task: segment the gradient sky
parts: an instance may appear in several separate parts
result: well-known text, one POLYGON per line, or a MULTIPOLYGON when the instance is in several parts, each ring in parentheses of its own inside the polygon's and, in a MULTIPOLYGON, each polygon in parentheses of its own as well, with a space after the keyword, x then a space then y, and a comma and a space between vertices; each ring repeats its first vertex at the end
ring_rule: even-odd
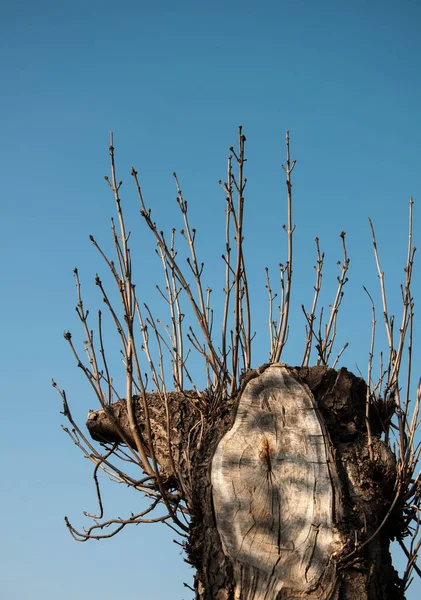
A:
MULTIPOLYGON (((138 169, 146 200, 163 229, 179 224, 172 173, 176 169, 200 237, 208 280, 218 291, 223 245, 224 196, 217 183, 225 175, 227 148, 236 142, 238 124, 242 123, 247 139, 249 189, 246 198, 245 240, 254 304, 254 326, 257 331, 254 367, 267 359, 267 306, 264 285, 264 266, 270 266, 276 279, 276 265, 285 259, 285 196, 283 171, 285 129, 290 129, 292 153, 298 162, 294 172, 295 276, 290 343, 283 360, 293 365, 301 359, 304 343, 301 303, 310 304, 314 278, 314 237, 318 235, 326 255, 325 304, 333 300, 337 261, 341 256, 339 232, 346 229, 351 266, 338 333, 338 350, 347 341, 351 342, 340 364, 365 373, 370 337, 370 306, 362 288, 363 283, 379 299, 367 217, 375 221, 392 313, 399 313, 399 284, 403 281, 409 195, 415 198, 415 241, 419 243, 421 178, 420 162, 421 140, 421 4, 419 0, 269 1, 158 2, 93 0, 52 1, 0 0, 0 126, 2 292, 0 302, 2 340, 3 408, 1 450, 3 489, 1 496, 0 595, 7 600, 86 600, 94 598, 190 599, 191 574, 169 529, 159 525, 128 528, 110 541, 76 544, 62 522, 66 513, 77 526, 86 524, 82 512, 96 510, 90 466, 61 431, 60 399, 50 386, 52 376, 66 389, 75 413, 82 421, 95 402, 61 336, 69 328, 79 341, 83 338, 76 319, 73 268, 79 266, 87 306, 93 313, 100 303, 92 278, 105 269, 87 238, 91 233, 108 245, 113 199, 102 177, 108 172, 108 134, 113 129, 123 198, 133 234, 142 297, 157 304, 155 284, 160 275, 152 238, 141 223, 129 169, 132 164, 138 169)), ((105 508, 108 515, 123 515, 139 506, 140 499, 122 487, 108 485, 105 508)), ((414 275, 414 296, 421 297, 418 263, 414 275)), ((407 598, 419 598, 421 584, 416 580, 407 598)), ((419 366, 420 348, 415 343, 415 363, 419 366)))

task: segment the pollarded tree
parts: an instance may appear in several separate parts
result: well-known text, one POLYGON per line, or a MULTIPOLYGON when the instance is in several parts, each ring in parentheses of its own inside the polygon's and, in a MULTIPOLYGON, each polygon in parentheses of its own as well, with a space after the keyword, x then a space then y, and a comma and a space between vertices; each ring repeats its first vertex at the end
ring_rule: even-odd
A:
POLYGON ((97 275, 95 280, 120 341, 124 369, 125 389, 117 389, 107 358, 103 333, 103 315, 99 310, 95 337, 83 304, 78 273, 76 269, 77 313, 84 329, 87 360, 83 360, 69 332, 64 334, 101 407, 88 414, 87 426, 92 442, 73 419, 65 392, 53 382, 63 398, 63 413, 72 427, 64 429, 94 465, 93 477, 100 508, 90 527, 79 531, 65 518, 70 532, 79 541, 112 537, 128 524, 163 522, 178 532, 188 560, 196 570, 194 589, 197 600, 363 599, 378 600, 403 599, 413 572, 421 573, 416 564, 419 547, 421 481, 417 466, 420 450, 415 441, 421 396, 419 385, 411 402, 411 365, 413 306, 411 279, 415 249, 412 243, 412 198, 410 204, 408 251, 402 295, 402 317, 398 332, 394 331, 394 318, 388 314, 384 280, 371 221, 374 252, 380 282, 388 349, 381 357, 379 378, 372 377, 376 320, 375 306, 367 290, 374 316, 366 382, 345 369, 338 370, 332 353, 349 262, 343 231, 341 235, 343 252, 336 294, 326 320, 318 306, 324 258, 316 238, 317 264, 312 308, 302 308, 307 323, 302 362, 298 367, 280 363, 287 340, 291 295, 293 247, 292 175, 296 162, 291 160, 288 132, 286 138, 287 234, 288 254, 286 263, 280 266, 280 291, 275 294, 266 268, 269 309, 269 354, 267 364, 254 368, 251 356, 253 337, 249 291, 243 247, 245 139, 240 126, 238 149, 230 148, 226 182, 219 182, 226 196, 224 271, 224 301, 221 319, 214 319, 211 290, 204 285, 203 266, 197 254, 196 231, 190 224, 187 205, 175 174, 177 200, 183 223, 180 233, 188 248, 186 264, 177 253, 175 227, 166 237, 144 202, 136 170, 131 171, 139 198, 141 217, 151 231, 163 269, 163 286, 157 286, 168 307, 167 321, 158 318, 138 297, 133 279, 129 241, 120 198, 120 183, 116 176, 112 134, 110 143, 111 177, 105 177, 115 199, 118 220, 111 222, 116 258, 109 258, 94 238, 90 237, 114 279, 121 301, 121 309, 111 301, 108 288, 97 275), (104 520, 98 470, 142 493, 151 502, 143 512, 123 518, 104 520), (401 580, 392 565, 388 544, 397 538, 409 561, 401 580), (202 360, 207 386, 197 386, 188 359, 195 352, 202 360))

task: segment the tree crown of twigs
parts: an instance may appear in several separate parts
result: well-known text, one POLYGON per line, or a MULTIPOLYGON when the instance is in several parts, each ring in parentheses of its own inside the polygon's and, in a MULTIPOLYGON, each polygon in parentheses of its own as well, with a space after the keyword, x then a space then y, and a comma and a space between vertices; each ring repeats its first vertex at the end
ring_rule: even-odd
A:
MULTIPOLYGON (((104 343, 102 310, 97 311, 96 335, 90 324, 89 311, 84 308, 78 271, 74 270, 77 293, 76 311, 84 331, 84 358, 79 354, 69 331, 64 334, 79 367, 86 377, 103 410, 118 430, 118 423, 110 407, 115 400, 125 399, 134 447, 120 434, 124 444, 93 444, 74 421, 65 392, 53 381, 63 400, 63 413, 71 425, 63 429, 94 465, 93 475, 99 506, 98 514, 84 513, 94 524, 82 531, 76 530, 66 517, 66 524, 74 538, 79 541, 112 537, 129 523, 164 522, 184 538, 189 534, 189 495, 169 489, 162 477, 154 448, 149 412, 147 387, 150 380, 167 406, 170 389, 183 394, 188 389, 195 391, 195 407, 210 421, 227 398, 238 394, 241 376, 252 368, 252 313, 243 247, 244 242, 243 221, 247 179, 245 175, 245 137, 240 125, 238 132, 238 148, 231 147, 228 159, 226 181, 219 183, 226 197, 225 220, 225 247, 222 258, 225 275, 223 313, 220 327, 215 327, 211 291, 203 281, 203 264, 198 256, 195 229, 189 221, 188 206, 175 173, 176 197, 183 225, 180 233, 190 253, 185 264, 181 264, 176 247, 177 230, 173 228, 168 237, 153 219, 152 212, 145 203, 136 169, 131 169, 140 204, 140 215, 156 240, 156 252, 163 267, 164 285, 157 287, 168 308, 169 325, 155 316, 149 306, 139 301, 132 275, 132 259, 120 195, 122 182, 117 179, 112 133, 110 139, 111 177, 104 177, 115 199, 117 219, 110 220, 115 253, 113 260, 108 256, 92 235, 90 239, 104 261, 115 283, 121 302, 120 308, 111 302, 109 292, 97 274, 95 280, 120 342, 125 375, 125 388, 122 397, 114 385, 104 343), (146 509, 129 517, 105 520, 98 475, 100 469, 114 481, 124 483, 143 493, 150 501, 146 509), (189 368, 189 357, 193 351, 203 360, 207 383, 207 390, 198 389, 189 368), (141 432, 135 418, 135 398, 139 398, 145 418, 145 432, 141 432), (142 472, 140 480, 128 474, 127 462, 142 472), (194 324, 186 324, 186 302, 194 317, 194 324), (170 383, 166 370, 169 363, 171 371, 170 383)), ((369 417, 371 405, 385 407, 384 440, 395 452, 397 463, 394 502, 375 535, 397 509, 405 524, 398 540, 409 561, 403 579, 405 589, 411 582, 413 569, 421 576, 416 560, 421 543, 420 526, 421 478, 418 468, 421 446, 416 442, 421 394, 420 383, 412 400, 412 346, 414 307, 411 286, 415 249, 412 238, 413 201, 411 197, 409 204, 409 226, 405 281, 401 287, 402 315, 397 332, 394 318, 388 311, 384 272, 381 267, 374 227, 369 219, 382 300, 381 310, 388 341, 388 351, 380 354, 380 375, 373 379, 373 359, 375 351, 376 313, 374 301, 368 290, 364 288, 370 301, 372 314, 372 331, 367 373, 366 424, 369 453, 372 457, 372 436, 369 417), (406 373, 400 372, 406 362, 406 373)), ((308 366, 312 358, 317 365, 336 366, 347 345, 332 359, 340 306, 343 298, 350 260, 347 253, 345 232, 341 232, 343 256, 337 281, 337 289, 325 323, 324 309, 318 306, 322 280, 324 257, 317 237, 314 294, 310 309, 302 308, 306 323, 304 351, 301 366, 308 366)), ((286 132, 286 160, 282 167, 286 176, 287 200, 287 223, 283 226, 287 237, 287 261, 280 264, 278 291, 274 293, 268 268, 265 272, 268 297, 269 363, 280 362, 288 338, 293 268, 292 173, 297 162, 290 157, 290 137, 286 132)), ((355 554, 371 540, 372 536, 355 547, 355 554)), ((169 417, 167 411, 167 430, 170 447, 169 417)))

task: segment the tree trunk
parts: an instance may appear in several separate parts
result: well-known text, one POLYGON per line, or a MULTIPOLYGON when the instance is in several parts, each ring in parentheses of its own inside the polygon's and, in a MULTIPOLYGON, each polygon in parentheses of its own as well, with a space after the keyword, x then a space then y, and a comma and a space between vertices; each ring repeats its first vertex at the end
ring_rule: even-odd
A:
MULTIPOLYGON (((155 452, 168 490, 182 495, 191 511, 190 537, 185 549, 190 563, 196 568, 195 587, 197 600, 280 600, 304 598, 310 600, 400 600, 404 598, 399 578, 391 563, 389 543, 397 528, 393 513, 377 534, 371 539, 392 505, 396 467, 394 455, 380 439, 381 419, 373 411, 369 418, 372 442, 370 451, 365 421, 366 403, 366 384, 344 369, 337 371, 326 367, 294 368, 272 363, 245 375, 238 395, 218 407, 211 400, 200 410, 195 393, 169 393, 166 403, 160 394, 148 394, 155 452)), ((124 401, 118 401, 106 411, 90 413, 87 424, 93 439, 117 443, 121 438, 113 423, 118 423, 128 442, 132 443, 124 401)), ((136 402, 136 416, 141 429, 144 420, 141 403, 136 402)))

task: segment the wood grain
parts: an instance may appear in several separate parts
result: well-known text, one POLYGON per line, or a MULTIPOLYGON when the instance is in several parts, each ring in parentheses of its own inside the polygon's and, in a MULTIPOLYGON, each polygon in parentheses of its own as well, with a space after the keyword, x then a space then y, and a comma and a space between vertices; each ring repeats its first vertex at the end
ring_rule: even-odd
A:
POLYGON ((334 563, 330 556, 341 547, 339 535, 335 528, 338 486, 333 463, 329 457, 328 440, 314 399, 308 387, 286 366, 273 364, 257 377, 248 382, 240 398, 234 425, 221 440, 213 457, 211 475, 213 500, 217 526, 225 553, 233 563, 237 600, 273 600, 277 598, 331 598, 334 593, 334 563))

